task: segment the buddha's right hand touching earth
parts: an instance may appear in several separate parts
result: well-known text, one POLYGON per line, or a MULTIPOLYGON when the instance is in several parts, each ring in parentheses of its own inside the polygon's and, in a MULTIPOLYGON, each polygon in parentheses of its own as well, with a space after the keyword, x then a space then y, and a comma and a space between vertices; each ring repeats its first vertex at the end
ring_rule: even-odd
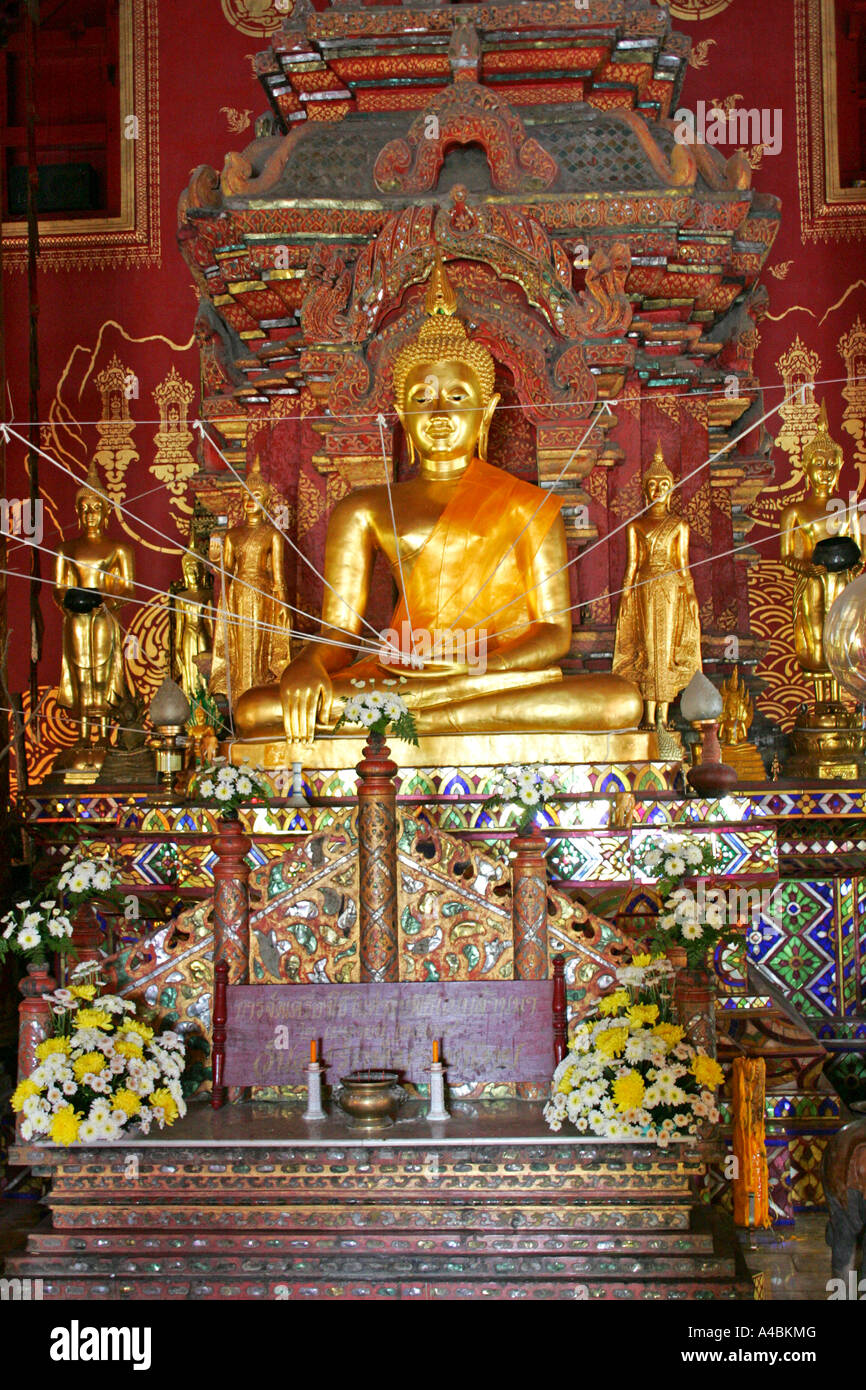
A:
POLYGON ((292 742, 310 744, 314 741, 317 721, 326 724, 330 723, 333 689, 329 675, 319 658, 307 653, 303 653, 284 670, 280 685, 280 693, 286 736, 292 742))

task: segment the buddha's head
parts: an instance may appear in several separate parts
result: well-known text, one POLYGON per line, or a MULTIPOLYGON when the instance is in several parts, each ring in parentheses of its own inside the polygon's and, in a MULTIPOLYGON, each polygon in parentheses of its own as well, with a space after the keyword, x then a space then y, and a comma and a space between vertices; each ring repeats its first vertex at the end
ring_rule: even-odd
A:
POLYGON ((644 473, 643 490, 648 505, 655 510, 668 510, 670 506, 670 499, 674 484, 674 477, 664 460, 661 444, 659 439, 650 468, 644 473))
POLYGON ((260 458, 256 456, 252 467, 247 475, 245 492, 243 500, 243 508, 248 521, 261 521, 269 510, 272 496, 272 489, 270 484, 263 476, 261 472, 260 458))
POLYGON ((200 558, 192 553, 185 553, 181 561, 184 584, 189 588, 198 588, 202 574, 202 568, 200 558))
POLYGON ((475 455, 485 458, 490 421, 500 397, 494 392, 495 368, 492 356, 482 345, 470 339, 461 321, 455 317, 456 297, 437 252, 426 298, 427 319, 415 339, 401 349, 395 360, 393 371, 396 408, 413 453, 430 466, 469 463, 475 455))
POLYGON ((75 506, 81 531, 92 539, 101 537, 107 528, 111 510, 110 504, 107 498, 94 459, 90 466, 85 483, 76 491, 75 506))
POLYGON ((804 447, 802 457, 802 467, 813 492, 822 498, 827 497, 837 488, 844 456, 842 447, 830 438, 826 402, 821 405, 817 432, 811 441, 804 447))

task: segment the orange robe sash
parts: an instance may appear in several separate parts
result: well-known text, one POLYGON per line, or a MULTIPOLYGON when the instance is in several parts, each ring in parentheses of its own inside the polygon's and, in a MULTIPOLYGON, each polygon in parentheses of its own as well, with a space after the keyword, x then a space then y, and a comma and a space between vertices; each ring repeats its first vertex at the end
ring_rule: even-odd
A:
POLYGON ((534 572, 535 557, 561 509, 561 500, 537 487, 475 458, 470 465, 414 563, 406 581, 406 597, 399 600, 390 627, 401 633, 403 620, 410 618, 413 629, 444 630, 448 628, 486 630, 488 642, 505 629, 512 638, 535 619, 538 602, 537 590, 526 593, 538 579, 534 572))

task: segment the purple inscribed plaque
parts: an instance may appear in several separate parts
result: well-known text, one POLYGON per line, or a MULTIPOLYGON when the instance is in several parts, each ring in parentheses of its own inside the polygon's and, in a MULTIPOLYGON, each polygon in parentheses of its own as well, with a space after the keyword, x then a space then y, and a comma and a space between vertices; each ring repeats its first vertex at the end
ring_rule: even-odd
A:
POLYGON ((227 987, 226 1085, 304 1085, 311 1039, 317 1039, 329 1083, 360 1067, 396 1069, 404 1080, 420 1083, 428 1078, 433 1039, 439 1039, 450 1085, 480 1082, 548 1082, 553 1072, 552 980, 529 981, 322 985, 243 985, 227 987))

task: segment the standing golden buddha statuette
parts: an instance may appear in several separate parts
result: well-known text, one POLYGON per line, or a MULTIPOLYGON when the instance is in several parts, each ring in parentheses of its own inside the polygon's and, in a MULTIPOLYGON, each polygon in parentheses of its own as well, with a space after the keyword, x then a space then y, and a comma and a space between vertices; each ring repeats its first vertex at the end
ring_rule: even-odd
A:
POLYGON ((80 535, 61 544, 57 555, 53 596, 63 616, 61 670, 57 702, 79 726, 79 739, 74 747, 61 753, 54 763, 55 771, 65 770, 65 780, 88 783, 96 779, 108 749, 110 718, 132 699, 124 664, 124 635, 118 617, 119 606, 134 592, 134 556, 132 547, 107 535, 112 506, 103 490, 94 461, 75 499, 80 535))
POLYGON ((864 734, 856 713, 842 704, 840 684, 829 669, 824 648, 824 623, 831 606, 859 571, 861 539, 858 508, 846 504, 836 492, 844 456, 841 446, 830 437, 826 404, 822 403, 816 435, 803 449, 802 466, 808 488, 805 498, 787 507, 782 515, 781 555, 784 566, 794 574, 793 641, 797 662, 814 686, 815 702, 800 709, 792 733, 793 756, 786 765, 786 776, 801 776, 812 779, 858 778, 866 774, 866 762, 863 757, 864 734))
POLYGON ((615 633, 614 673, 636 683, 644 701, 644 729, 667 723, 670 704, 688 684, 694 674, 702 669, 698 602, 689 568, 689 525, 670 511, 670 502, 675 479, 665 463, 659 441, 651 466, 644 475, 643 490, 648 507, 627 526, 627 561, 615 633))

